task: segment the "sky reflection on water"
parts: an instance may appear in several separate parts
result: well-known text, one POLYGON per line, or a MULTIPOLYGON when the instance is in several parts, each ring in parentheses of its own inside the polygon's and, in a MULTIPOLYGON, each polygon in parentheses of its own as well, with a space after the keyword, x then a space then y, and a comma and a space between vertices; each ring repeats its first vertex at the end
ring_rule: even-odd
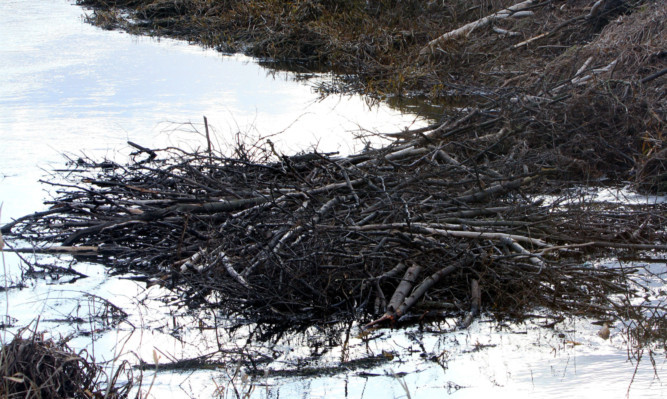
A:
POLYGON ((128 152, 127 139, 152 148, 174 145, 190 149, 203 147, 205 143, 201 136, 185 133, 175 134, 174 127, 186 122, 201 126, 204 114, 217 134, 216 141, 221 147, 233 145, 236 133, 250 141, 270 137, 281 152, 290 153, 316 148, 320 151, 354 152, 363 148, 364 143, 353 139, 353 131, 361 130, 391 132, 427 123, 422 119, 384 106, 369 107, 361 96, 319 98, 306 83, 293 81, 295 75, 283 72, 272 73, 245 56, 223 56, 215 52, 172 40, 160 40, 101 30, 81 22, 84 10, 65 1, 11 0, 0 3, 0 124, 2 144, 0 164, 0 197, 5 203, 4 218, 39 209, 41 194, 23 184, 26 180, 35 182, 41 174, 34 166, 53 167, 62 165, 61 153, 84 153, 98 157, 128 152))

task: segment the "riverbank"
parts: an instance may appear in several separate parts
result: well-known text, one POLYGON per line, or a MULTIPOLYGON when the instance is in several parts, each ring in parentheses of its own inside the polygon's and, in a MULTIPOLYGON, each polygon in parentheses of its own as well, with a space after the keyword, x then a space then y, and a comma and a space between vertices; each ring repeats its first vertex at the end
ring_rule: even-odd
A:
MULTIPOLYGON (((529 168, 558 170, 563 179, 633 181, 637 189, 655 192, 667 191, 667 153, 664 141, 666 112, 665 86, 667 5, 653 1, 558 1, 490 2, 355 1, 306 0, 287 2, 268 1, 128 0, 114 2, 113 6, 98 0, 82 0, 78 3, 95 9, 88 20, 107 29, 121 28, 133 33, 180 38, 226 52, 243 52, 279 65, 301 70, 331 70, 341 73, 336 81, 319 87, 323 93, 360 92, 379 98, 416 97, 432 102, 463 98, 478 114, 493 115, 494 123, 480 122, 479 118, 468 118, 463 124, 481 135, 503 131, 522 137, 512 142, 503 141, 504 155, 517 157, 517 150, 529 168)), ((442 116, 444 123, 459 119, 464 115, 448 109, 442 116)))

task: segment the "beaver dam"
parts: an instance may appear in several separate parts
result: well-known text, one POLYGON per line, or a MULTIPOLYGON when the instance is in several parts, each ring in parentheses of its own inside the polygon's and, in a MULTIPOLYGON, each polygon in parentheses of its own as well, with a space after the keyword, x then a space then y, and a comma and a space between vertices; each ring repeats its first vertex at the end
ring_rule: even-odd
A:
POLYGON ((481 308, 516 317, 538 306, 558 312, 591 313, 614 317, 620 305, 606 299, 610 293, 630 292, 625 280, 627 270, 595 269, 581 266, 584 254, 609 255, 609 251, 667 250, 664 206, 600 205, 589 206, 566 197, 556 198, 564 183, 549 179, 562 173, 555 164, 531 168, 517 155, 510 158, 488 150, 523 138, 507 129, 481 137, 475 131, 498 120, 499 116, 473 112, 457 120, 419 133, 418 138, 343 158, 317 152, 277 158, 270 143, 263 147, 238 145, 235 157, 223 157, 211 151, 190 154, 177 149, 152 150, 140 146, 134 161, 125 165, 78 159, 49 182, 59 194, 48 210, 18 219, 2 228, 3 234, 35 242, 61 245, 37 246, 34 250, 100 256, 117 271, 133 270, 149 277, 150 281, 180 291, 184 305, 211 306, 258 321, 292 326, 361 318, 373 324, 452 314, 477 314, 481 308), (557 196, 546 201, 535 198, 535 193, 557 196))
MULTIPOLYGON (((173 36, 228 50, 239 50, 302 68, 323 67, 344 73, 320 89, 324 93, 358 90, 379 98, 420 95, 435 103, 453 95, 464 98, 470 106, 445 109, 440 120, 425 128, 380 134, 392 144, 346 156, 315 150, 294 155, 280 153, 271 141, 239 142, 232 148, 215 148, 205 121, 207 144, 203 149, 153 148, 147 143, 128 142, 136 150, 124 164, 105 159, 75 158, 45 181, 54 194, 48 209, 16 219, 0 228, 13 252, 67 254, 104 263, 115 273, 131 272, 150 285, 162 285, 178 295, 177 305, 189 309, 214 309, 236 319, 271 326, 273 333, 356 322, 366 330, 456 319, 456 328, 467 328, 482 312, 498 319, 522 320, 547 315, 557 323, 570 314, 626 323, 634 343, 666 345, 665 299, 643 301, 647 289, 637 282, 638 267, 593 267, 588 259, 639 259, 662 262, 667 251, 667 205, 591 201, 583 192, 587 187, 625 185, 643 193, 664 194, 667 186, 667 150, 665 146, 667 5, 650 1, 589 1, 460 2, 373 1, 215 2, 194 0, 101 2, 89 0, 78 3, 94 6, 93 23, 138 33, 173 36)), ((28 268, 47 268, 52 266, 32 264, 28 268)))

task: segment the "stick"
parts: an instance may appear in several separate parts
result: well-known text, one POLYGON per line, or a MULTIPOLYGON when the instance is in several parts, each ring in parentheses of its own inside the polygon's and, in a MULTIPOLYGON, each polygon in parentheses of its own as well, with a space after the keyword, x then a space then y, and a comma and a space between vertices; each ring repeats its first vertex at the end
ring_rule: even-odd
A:
POLYGON ((640 80, 640 83, 646 83, 650 81, 658 78, 666 74, 667 74, 667 68, 665 68, 648 76, 640 80))
POLYGON ((146 152, 151 160, 157 157, 157 153, 155 151, 148 148, 142 146, 131 141, 127 141, 127 144, 138 149, 141 152, 146 152))
POLYGON ((502 240, 502 243, 506 245, 513 250, 523 255, 526 255, 531 262, 532 263, 540 267, 538 273, 540 273, 545 265, 544 261, 531 253, 521 246, 520 244, 513 240, 502 240))
POLYGON ((481 292, 478 281, 474 278, 471 282, 471 309, 464 319, 461 323, 461 328, 468 328, 476 316, 478 316, 481 305, 481 292))
POLYGON ((23 248, 7 249, 2 249, 2 251, 20 253, 33 253, 56 254, 65 254, 63 253, 82 255, 96 255, 100 253, 98 246, 52 246, 50 247, 42 247, 44 248, 36 247, 23 248))
POLYGON ((528 0, 516 4, 506 9, 501 10, 495 13, 467 24, 457 29, 446 33, 431 41, 420 51, 419 56, 422 57, 426 56, 435 52, 436 47, 440 47, 448 41, 464 35, 469 35, 474 30, 489 24, 493 21, 510 17, 516 12, 526 9, 534 4, 534 0, 528 0))
POLYGON ((397 318, 405 314, 407 310, 413 306, 429 289, 445 276, 455 271, 460 265, 450 265, 429 276, 413 290, 412 294, 407 298, 404 301, 396 311, 394 316, 397 318))
POLYGON ((231 277, 235 279, 238 283, 242 285, 247 289, 251 288, 249 284, 233 267, 233 266, 224 252, 219 252, 218 258, 223 266, 231 277))
POLYGON ((413 286, 422 267, 418 265, 412 265, 406 272, 402 280, 396 289, 387 307, 387 310, 383 316, 365 325, 363 329, 369 328, 386 320, 395 320, 394 318, 396 314, 395 310, 398 308, 413 286))
POLYGON ((347 226, 346 229, 357 231, 390 230, 395 229, 403 229, 415 231, 428 234, 448 236, 464 238, 479 239, 493 239, 498 240, 509 239, 521 242, 525 242, 542 247, 548 247, 548 244, 542 240, 513 234, 494 232, 486 232, 466 231, 443 229, 433 227, 438 225, 419 223, 391 223, 389 224, 372 224, 361 226, 347 226))
MULTIPOLYGON (((205 131, 207 141, 208 151, 209 163, 209 167, 213 165, 212 154, 212 146, 209 131, 209 129, 206 116, 203 116, 204 121, 205 131)), ((211 168, 211 174, 213 170, 211 168)))
POLYGON ((550 32, 547 32, 543 33, 516 44, 511 47, 513 49, 517 49, 542 38, 546 36, 550 35, 550 32))
POLYGON ((45 211, 38 212, 20 217, 11 222, 4 225, 0 228, 0 233, 8 235, 11 234, 11 229, 16 225, 21 222, 25 220, 30 220, 28 219, 36 220, 40 219, 44 216, 63 212, 63 206, 55 207, 45 211))

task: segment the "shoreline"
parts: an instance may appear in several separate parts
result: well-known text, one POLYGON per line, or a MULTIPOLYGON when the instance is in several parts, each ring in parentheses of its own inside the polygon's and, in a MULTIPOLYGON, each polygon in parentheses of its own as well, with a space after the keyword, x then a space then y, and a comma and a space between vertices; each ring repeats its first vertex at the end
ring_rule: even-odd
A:
MULTIPOLYGON (((103 0, 80 0, 76 3, 94 10, 88 21, 105 29, 122 29, 129 33, 181 39, 225 52, 240 52, 299 70, 332 70, 345 76, 319 90, 322 94, 358 92, 382 101, 392 98, 419 98, 432 103, 475 97, 468 111, 496 115, 498 123, 476 128, 471 117, 466 126, 485 135, 505 129, 522 132, 530 156, 525 163, 564 172, 564 178, 586 181, 605 179, 630 182, 640 191, 659 193, 667 191, 667 153, 663 134, 667 117, 665 90, 665 60, 667 7, 655 1, 601 1, 595 9, 588 1, 526 1, 519 3, 504 1, 492 5, 484 2, 356 1, 303 0, 290 2, 258 1, 231 1, 220 4, 197 0, 120 0, 113 7, 103 0)), ((442 121, 447 124, 461 118, 465 112, 443 111, 442 121)))

